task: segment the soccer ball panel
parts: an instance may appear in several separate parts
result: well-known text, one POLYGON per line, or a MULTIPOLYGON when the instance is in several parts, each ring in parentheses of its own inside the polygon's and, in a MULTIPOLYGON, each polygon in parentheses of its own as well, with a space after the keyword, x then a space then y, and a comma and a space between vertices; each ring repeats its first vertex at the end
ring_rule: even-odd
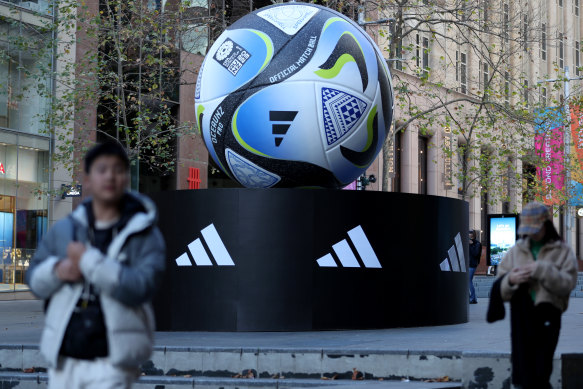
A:
POLYGON ((371 101, 365 96, 342 85, 323 83, 315 83, 316 93, 318 100, 318 108, 320 123, 322 142, 325 151, 337 146, 353 132, 358 131, 363 121, 366 120, 366 114, 371 108, 371 101))
POLYGON ((235 179, 240 182, 244 186, 250 188, 268 188, 273 186, 281 180, 281 177, 267 170, 229 148, 225 148, 225 157, 228 165, 235 179))
POLYGON ((287 82, 263 89, 240 104, 233 120, 232 130, 240 144, 248 150, 256 154, 271 158, 295 161, 304 161, 327 168, 325 155, 321 152, 322 148, 318 121, 314 120, 317 115, 317 105, 314 92, 314 85, 310 82, 287 82))
POLYGON ((381 94, 379 89, 376 97, 364 116, 357 129, 350 134, 334 147, 327 151, 327 156, 330 167, 340 181, 347 184, 351 182, 369 167, 381 150, 386 136, 386 125, 382 111, 382 107, 381 94))
POLYGON ((349 23, 337 17, 329 17, 324 24, 324 29, 319 38, 318 44, 309 64, 290 78, 290 80, 296 80, 320 82, 330 81, 347 87, 364 94, 370 99, 374 97, 376 90, 376 86, 374 82, 378 76, 378 68, 376 62, 376 53, 364 35, 349 23))
POLYGON ((225 170, 226 170, 219 158, 213 145, 213 141, 218 142, 223 140, 224 132, 229 130, 216 118, 221 111, 217 112, 217 108, 223 100, 223 98, 216 99, 204 102, 198 102, 195 106, 197 123, 201 132, 205 144, 212 158, 218 166, 225 170))
POLYGON ((261 31, 250 29, 226 30, 213 45, 205 58, 203 71, 204 75, 198 82, 197 88, 199 92, 197 101, 211 100, 237 90, 258 75, 271 61, 274 51, 273 43, 268 35, 261 31))

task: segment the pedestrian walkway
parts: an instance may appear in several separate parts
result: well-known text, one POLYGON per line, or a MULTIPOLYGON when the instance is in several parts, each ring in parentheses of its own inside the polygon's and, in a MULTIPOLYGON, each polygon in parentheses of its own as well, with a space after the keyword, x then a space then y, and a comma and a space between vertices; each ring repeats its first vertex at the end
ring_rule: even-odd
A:
MULTIPOLYGON (((491 289, 494 282, 496 278, 495 276, 475 275, 473 281, 476 292, 476 296, 479 298, 489 298, 491 289)), ((578 273, 577 287, 572 291, 571 296, 573 298, 583 298, 583 272, 578 273)))
POLYGON ((21 283, 14 284, 4 283, 0 283, 0 293, 11 292, 17 292, 28 291, 31 289, 25 284, 19 284, 21 283))
MULTIPOLYGON (((233 333, 215 332, 158 332, 155 337, 156 349, 151 361, 143 369, 145 375, 138 388, 153 388, 157 385, 165 385, 165 389, 199 386, 209 389, 214 387, 237 388, 262 386, 272 388, 344 384, 359 387, 358 381, 352 382, 350 377, 363 378, 363 382, 382 384, 388 389, 406 379, 420 384, 419 380, 454 380, 454 387, 481 382, 480 369, 490 369, 494 374, 491 385, 503 385, 509 378, 510 327, 508 316, 505 320, 492 324, 485 323, 488 299, 478 299, 478 304, 469 306, 469 323, 445 326, 353 331, 233 333), (261 377, 251 382, 242 377, 261 377)), ((38 354, 37 346, 42 328, 42 303, 38 301, 0 302, 0 370, 21 370, 42 367, 44 363, 38 354)), ((561 354, 583 353, 583 299, 572 299, 568 310, 563 317, 562 330, 557 350, 553 380, 557 386, 561 382, 561 354)), ((403 386, 403 389, 430 389, 429 383, 424 386, 403 386)), ((497 386, 482 386, 489 389, 497 386)))

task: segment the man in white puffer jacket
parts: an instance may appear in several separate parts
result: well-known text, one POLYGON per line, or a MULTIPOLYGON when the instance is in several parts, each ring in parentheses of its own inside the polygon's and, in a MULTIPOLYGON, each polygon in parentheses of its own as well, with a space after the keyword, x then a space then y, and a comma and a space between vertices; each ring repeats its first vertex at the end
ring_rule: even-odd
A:
POLYGON ((109 142, 95 146, 85 157, 86 187, 93 194, 68 217, 56 223, 49 231, 39 246, 25 277, 34 294, 48 302, 40 349, 49 366, 49 388, 130 388, 139 373, 138 367, 150 357, 153 344, 154 319, 150 302, 163 273, 165 265, 165 245, 162 235, 156 226, 157 214, 155 206, 147 197, 126 191, 129 180, 129 158, 121 145, 109 142))

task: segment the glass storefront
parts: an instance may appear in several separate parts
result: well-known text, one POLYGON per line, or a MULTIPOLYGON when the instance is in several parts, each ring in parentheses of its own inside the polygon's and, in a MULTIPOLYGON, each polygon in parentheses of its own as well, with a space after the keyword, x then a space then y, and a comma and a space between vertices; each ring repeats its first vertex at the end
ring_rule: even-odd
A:
POLYGON ((46 22, 52 20, 50 1, 40 0, 25 1, 11 0, 12 5, 0 0, 0 25, 0 292, 28 290, 23 280, 31 259, 48 226, 48 198, 46 194, 49 188, 50 144, 44 119, 50 110, 52 83, 50 74, 53 58, 50 42, 52 36, 46 27, 46 22))
POLYGON ((46 193, 49 187, 49 139, 0 131, 0 291, 17 291, 29 289, 24 283, 24 276, 31 258, 48 227, 48 197, 40 193, 46 193))
POLYGON ((52 58, 49 42, 52 36, 48 33, 39 32, 39 27, 10 19, 0 18, 0 128, 5 128, 33 134, 46 134, 46 126, 43 120, 50 107, 50 97, 51 85, 49 68, 51 64, 52 58), (40 93, 41 89, 45 93, 40 93))

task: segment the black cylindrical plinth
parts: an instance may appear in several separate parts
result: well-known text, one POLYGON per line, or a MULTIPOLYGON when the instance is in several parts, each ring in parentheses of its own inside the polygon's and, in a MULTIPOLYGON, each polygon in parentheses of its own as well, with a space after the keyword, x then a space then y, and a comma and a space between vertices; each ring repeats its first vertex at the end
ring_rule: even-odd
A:
POLYGON ((466 323, 468 315, 468 203, 456 199, 396 193, 357 191, 281 189, 258 190, 248 189, 210 189, 164 192, 153 196, 160 210, 159 225, 167 242, 167 269, 163 286, 155 300, 158 329, 165 331, 290 331, 340 329, 362 329, 466 323))

